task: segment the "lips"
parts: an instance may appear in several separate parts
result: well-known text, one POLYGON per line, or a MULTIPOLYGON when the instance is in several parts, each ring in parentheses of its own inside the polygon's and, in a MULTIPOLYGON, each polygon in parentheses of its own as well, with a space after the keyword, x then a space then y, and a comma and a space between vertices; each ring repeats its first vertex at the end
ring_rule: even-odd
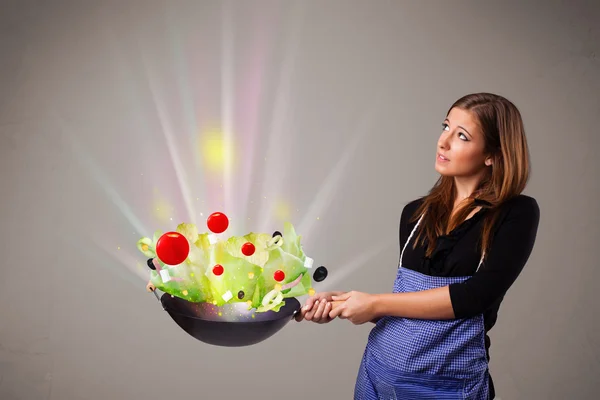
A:
POLYGON ((438 159, 441 161, 450 161, 449 159, 442 154, 440 153, 438 153, 438 159))

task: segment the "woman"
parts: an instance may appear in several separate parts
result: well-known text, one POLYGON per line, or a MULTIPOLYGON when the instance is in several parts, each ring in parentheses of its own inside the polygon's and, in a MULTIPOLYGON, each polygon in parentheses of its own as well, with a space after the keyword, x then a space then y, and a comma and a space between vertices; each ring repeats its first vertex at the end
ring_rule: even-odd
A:
POLYGON ((355 399, 494 399, 495 393, 488 369, 490 340, 487 334, 495 324, 499 307, 505 294, 520 274, 532 251, 539 223, 539 208, 535 199, 522 194, 529 177, 529 153, 520 112, 511 102, 500 96, 487 93, 466 95, 454 103, 447 114, 437 146, 435 167, 441 176, 429 194, 406 205, 401 213, 399 233, 401 250, 398 270, 392 293, 370 294, 355 291, 319 293, 309 298, 297 318, 322 323, 338 317, 359 325, 370 321, 376 324, 370 334, 360 367, 355 388, 355 399))

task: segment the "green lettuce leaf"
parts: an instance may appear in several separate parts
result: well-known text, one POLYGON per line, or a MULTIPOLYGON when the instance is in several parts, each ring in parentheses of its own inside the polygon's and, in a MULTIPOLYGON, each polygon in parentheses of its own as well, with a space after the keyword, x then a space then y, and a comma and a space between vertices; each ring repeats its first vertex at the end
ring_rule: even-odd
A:
POLYGON ((273 289, 269 294, 269 298, 263 298, 261 306, 257 307, 257 312, 264 312, 272 310, 276 310, 278 311, 281 307, 283 303, 283 296, 280 291, 273 289))
POLYGON ((311 281, 310 271, 306 271, 301 280, 297 285, 292 288, 288 290, 283 292, 284 298, 288 298, 299 297, 307 294, 309 290, 312 286, 311 281))
POLYGON ((230 237, 226 242, 226 248, 230 255, 238 258, 242 258, 255 265, 262 267, 267 262, 269 255, 268 251, 266 249, 268 241, 271 239, 271 235, 265 234, 257 234, 252 232, 242 237, 234 236, 230 237), (248 242, 252 243, 255 247, 255 251, 253 255, 247 256, 242 253, 242 246, 248 242))
POLYGON ((139 239, 136 244, 139 251, 147 257, 152 258, 156 257, 155 248, 153 243, 151 239, 146 237, 142 237, 144 238, 139 239))
POLYGON ((198 230, 195 224, 187 223, 182 223, 177 226, 176 231, 181 234, 187 239, 190 244, 193 244, 198 238, 198 230))
POLYGON ((281 301, 275 305, 263 306, 259 306, 256 311, 257 312, 263 312, 272 311, 276 312, 280 311, 280 308, 285 305, 285 301, 281 301))
POLYGON ((213 301, 211 294, 209 281, 201 269, 191 264, 183 263, 175 267, 169 268, 162 268, 168 270, 170 278, 181 278, 181 281, 171 279, 165 283, 158 271, 152 269, 150 280, 154 286, 164 292, 191 302, 209 302, 213 301))
POLYGON ((208 233, 201 233, 203 234, 199 234, 197 238, 194 242, 195 246, 203 250, 208 250, 210 249, 212 245, 210 242, 209 238, 210 234, 208 233))
POLYGON ((272 308, 271 307, 271 311, 277 312, 281 310, 279 309, 285 305, 285 300, 283 300, 272 308))
MULTIPOLYGON (((177 226, 176 231, 182 234, 190 243, 190 252, 185 262, 175 267, 167 268, 172 278, 181 278, 181 281, 171 280, 165 283, 157 271, 151 271, 151 281, 159 290, 192 302, 210 302, 220 307, 228 302, 247 302, 249 308, 254 308, 258 312, 279 311, 287 298, 299 297, 308 293, 312 286, 310 270, 303 265, 306 258, 301 245, 301 236, 297 235, 292 223, 285 223, 282 238, 277 242, 271 235, 251 232, 243 236, 233 236, 225 241, 219 241, 213 244, 209 241, 210 233, 199 233, 195 224, 182 223, 177 226), (281 295, 268 304, 263 304, 264 296, 273 290, 281 291, 281 295), (247 241, 255 245, 255 253, 248 257, 242 253, 242 247, 247 241), (302 273, 302 279, 293 288, 282 290, 282 286, 298 279, 302 273), (286 277, 280 282, 275 281, 274 273, 278 270, 284 271, 286 277), (218 264, 223 265, 224 271, 222 275, 215 275, 212 268, 218 264), (229 291, 232 297, 226 300, 223 296, 229 291)), ((152 239, 144 237, 137 242, 137 247, 146 257, 156 258, 155 249, 156 244, 162 233, 156 230, 152 239)))
POLYGON ((136 245, 139 251, 143 253, 146 257, 151 258, 156 258, 156 244, 161 235, 161 231, 155 231, 152 239, 147 237, 143 237, 139 239, 136 245))
POLYGON ((162 235, 162 231, 158 230, 154 232, 153 239, 153 246, 155 247, 159 239, 162 235))
POLYGON ((259 278, 260 277, 256 277, 257 281, 255 287, 250 308, 257 308, 261 306, 263 297, 265 296, 266 292, 266 291, 262 282, 259 278))
MULTIPOLYGON (((277 287, 276 285, 284 285, 295 280, 301 274, 307 275, 308 269, 304 266, 304 262, 295 256, 285 252, 282 247, 272 249, 269 253, 269 258, 263 269, 263 272, 260 278, 261 282, 266 289, 270 290, 277 287), (284 271, 285 276, 283 281, 278 282, 274 279, 274 275, 277 270, 281 270, 284 271)), ((293 288, 293 293, 298 293, 302 291, 301 289, 293 288)), ((290 297, 289 292, 285 296, 290 297)), ((306 279, 304 276, 302 280, 306 279)))
POLYGON ((301 239, 301 236, 298 236, 292 224, 288 222, 284 223, 283 239, 283 243, 281 247, 282 250, 299 259, 304 263, 305 257, 302 247, 300 243, 301 239))
POLYGON ((260 275, 260 267, 251 263, 244 259, 234 257, 227 251, 225 242, 217 242, 211 249, 208 265, 206 269, 205 276, 209 279, 211 292, 214 304, 221 306, 227 302, 246 301, 253 299, 257 280, 260 275), (224 272, 220 275, 213 274, 213 267, 218 264, 224 267, 224 272), (228 300, 224 300, 223 296, 227 291, 231 292, 232 298, 228 300), (243 297, 239 300, 238 293, 243 290, 243 297))

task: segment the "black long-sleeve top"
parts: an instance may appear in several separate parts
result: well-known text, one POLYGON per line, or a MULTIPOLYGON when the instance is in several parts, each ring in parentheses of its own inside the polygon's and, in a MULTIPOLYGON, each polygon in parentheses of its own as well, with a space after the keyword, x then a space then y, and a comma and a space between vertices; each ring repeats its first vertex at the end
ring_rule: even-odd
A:
MULTIPOLYGON (((430 276, 459 277, 470 276, 465 282, 449 285, 449 291, 455 318, 464 318, 483 314, 486 337, 486 352, 489 360, 490 339, 487 333, 495 325, 499 308, 504 296, 523 269, 532 251, 537 233, 540 215, 539 206, 534 198, 520 194, 502 205, 494 227, 492 244, 481 267, 477 270, 481 258, 480 247, 484 216, 488 210, 485 206, 473 216, 465 221, 448 234, 437 238, 436 247, 431 257, 425 257, 425 246, 413 247, 415 235, 407 246, 402 257, 402 266, 430 276)), ((406 242, 416 223, 412 218, 423 200, 418 198, 405 206, 402 212, 399 231, 401 252, 406 242)), ((493 384, 490 378, 490 385, 493 393, 493 384)))

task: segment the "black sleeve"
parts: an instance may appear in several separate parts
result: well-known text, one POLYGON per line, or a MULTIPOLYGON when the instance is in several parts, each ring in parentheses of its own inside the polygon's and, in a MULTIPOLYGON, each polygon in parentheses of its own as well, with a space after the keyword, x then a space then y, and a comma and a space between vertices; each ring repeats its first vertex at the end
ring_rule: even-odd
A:
POLYGON ((408 206, 405 206, 402 212, 400 220, 399 229, 399 244, 400 252, 401 252, 408 238, 409 233, 408 222, 410 216, 406 214, 408 214, 408 206))
POLYGON ((465 318, 477 315, 484 312, 508 291, 523 269, 532 251, 535 241, 539 224, 540 212, 538 204, 533 198, 526 196, 519 196, 513 204, 498 228, 485 260, 479 270, 469 279, 461 283, 451 284, 449 288, 452 304, 456 318, 465 318))

